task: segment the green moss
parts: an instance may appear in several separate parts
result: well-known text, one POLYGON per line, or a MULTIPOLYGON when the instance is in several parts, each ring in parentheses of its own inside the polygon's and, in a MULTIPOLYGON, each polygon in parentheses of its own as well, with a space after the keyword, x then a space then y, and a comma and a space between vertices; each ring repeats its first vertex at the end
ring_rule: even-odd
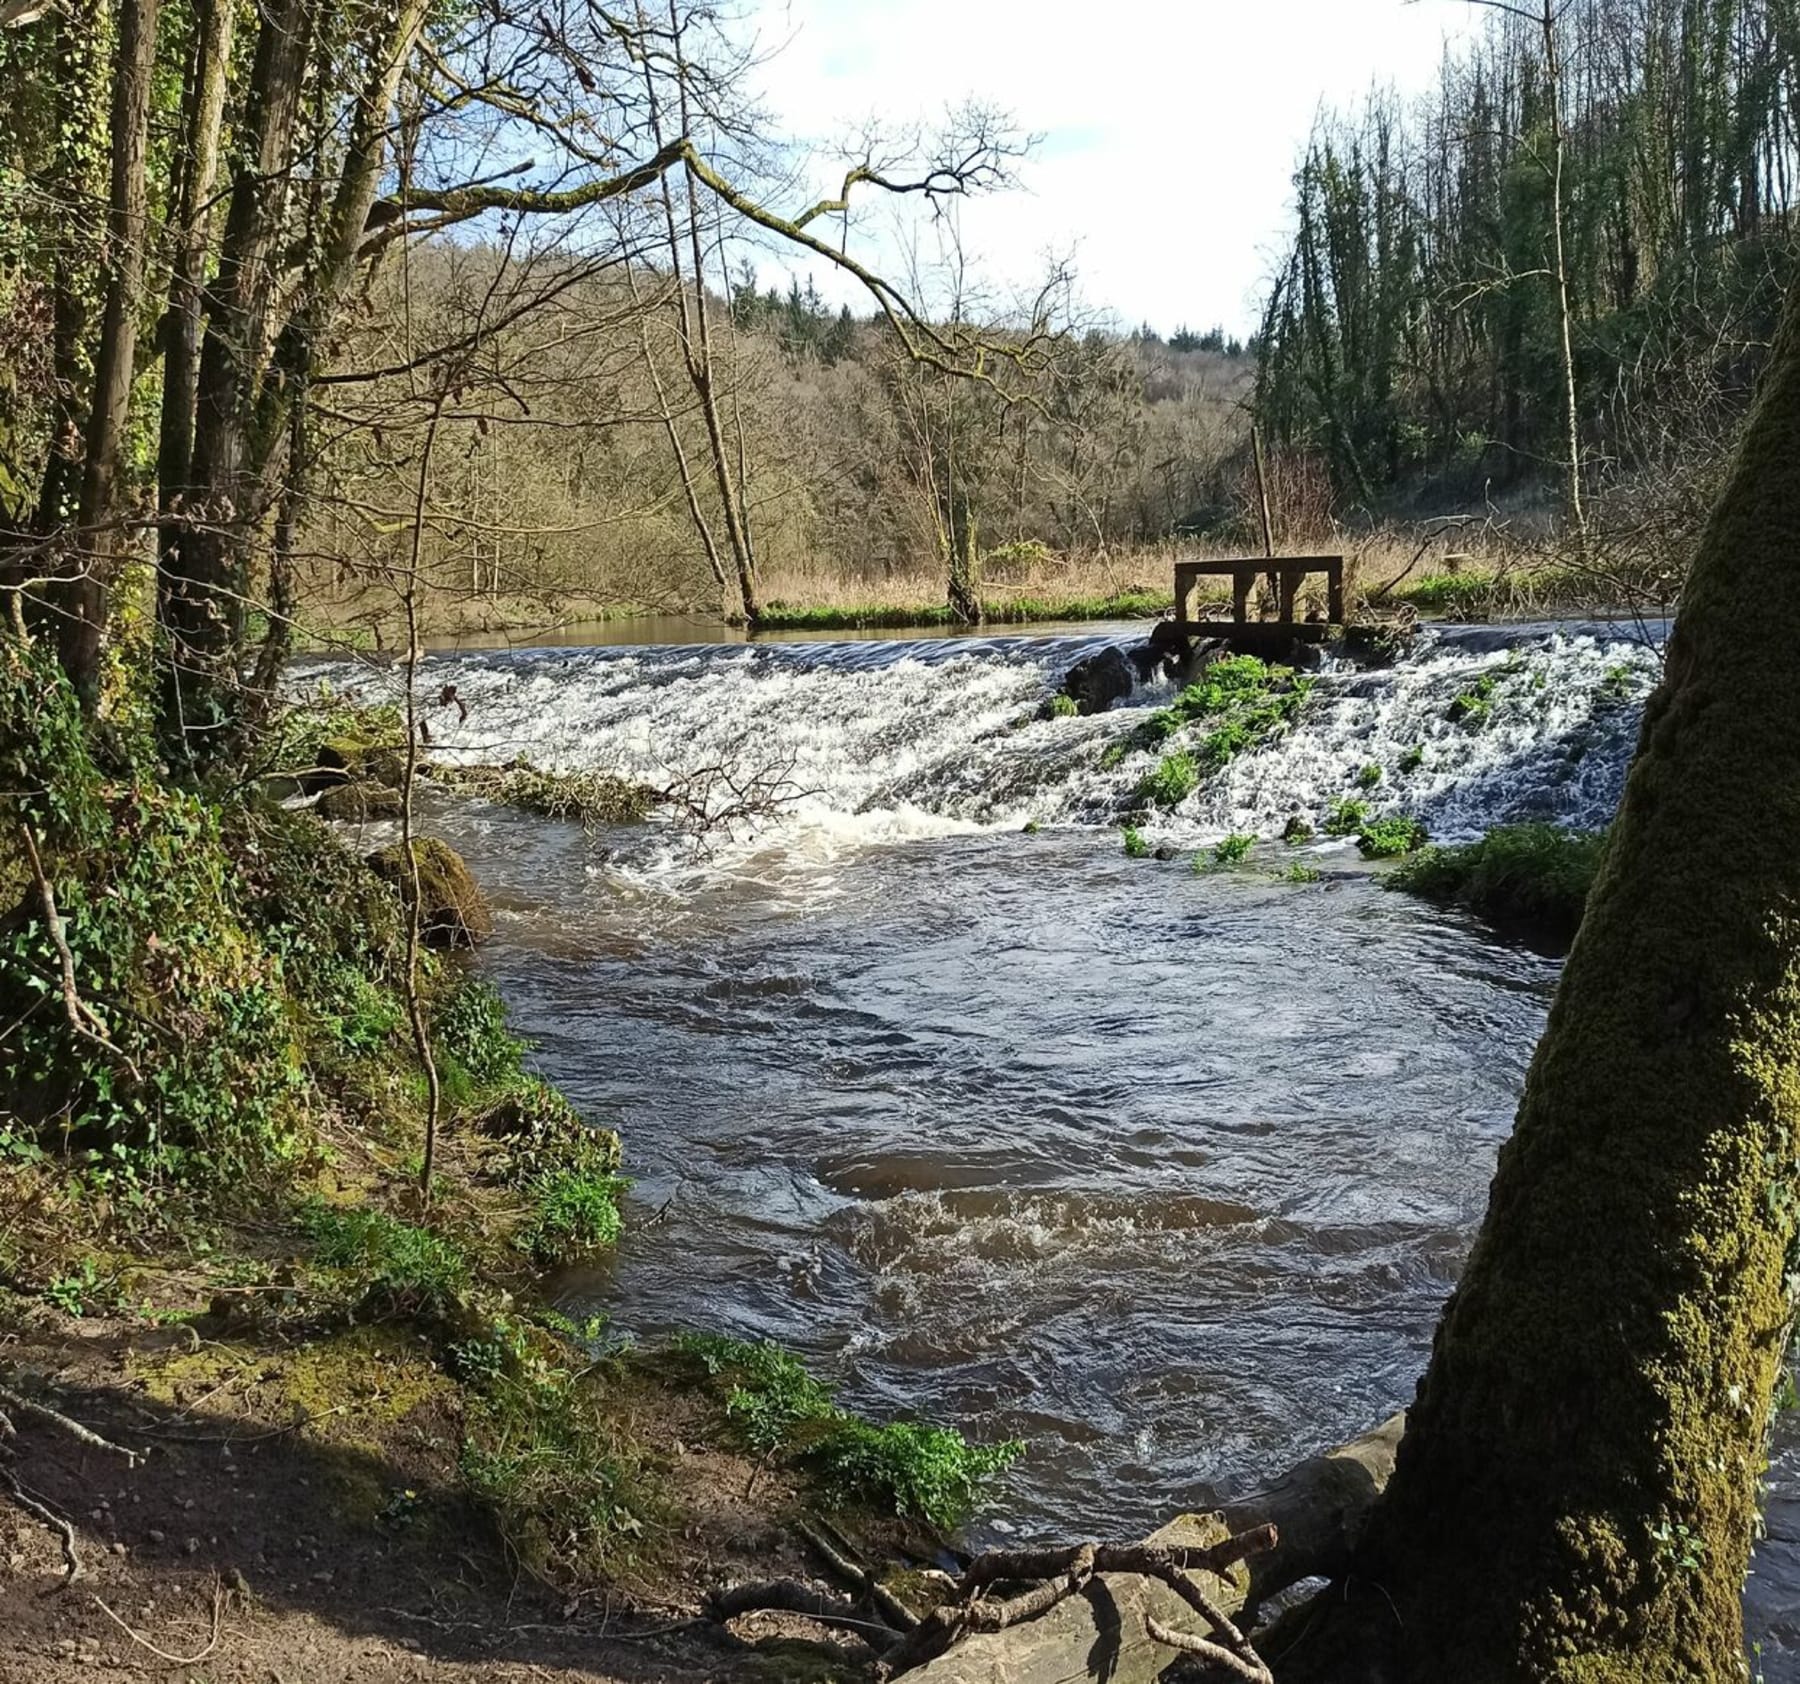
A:
POLYGON ((1470 688, 1458 694, 1449 705, 1446 716, 1454 723, 1459 723, 1472 730, 1479 730, 1491 720, 1494 705, 1493 698, 1497 680, 1495 674, 1487 673, 1480 676, 1470 688))
MULTIPOLYGON (((427 942, 440 948, 469 946, 492 932, 492 917, 484 896, 462 859, 449 845, 434 837, 414 837, 412 844, 413 859, 416 863, 421 926, 427 942)), ((376 875, 395 887, 405 899, 412 891, 404 844, 396 842, 372 854, 367 862, 376 875)))
POLYGON ((1314 826, 1303 816, 1295 813, 1289 819, 1283 829, 1282 840, 1290 846, 1300 846, 1313 840, 1315 835, 1314 826))
POLYGON ((357 780, 326 789, 318 798, 315 809, 320 817, 339 822, 363 823, 400 818, 404 809, 404 798, 399 790, 366 780, 357 780))
POLYGON ((1409 774, 1418 770, 1424 765, 1425 751, 1423 744, 1413 744, 1403 754, 1399 762, 1399 771, 1409 774))
POLYGON ((1605 834, 1572 830, 1548 824, 1532 824, 1497 828, 1476 844, 1429 848, 1384 879, 1384 885, 1440 902, 1464 905, 1495 921, 1527 923, 1555 936, 1572 940, 1603 857, 1605 834))
POLYGON ((1059 693, 1049 704, 1050 715, 1055 718, 1068 718, 1078 716, 1080 708, 1074 698, 1064 693, 1059 693))
POLYGON ((549 819, 576 821, 589 828, 644 822, 664 798, 658 790, 610 773, 592 771, 560 773, 540 770, 526 763, 502 767, 433 766, 430 776, 436 786, 480 797, 549 819))
POLYGON ((1383 769, 1379 764, 1369 763, 1359 769, 1356 781, 1359 788, 1366 790, 1374 790, 1383 780, 1383 769))
POLYGON ((1365 824, 1358 836, 1358 846, 1364 857, 1374 859, 1396 858, 1422 848, 1428 840, 1427 828, 1417 819, 1403 815, 1393 815, 1365 824))

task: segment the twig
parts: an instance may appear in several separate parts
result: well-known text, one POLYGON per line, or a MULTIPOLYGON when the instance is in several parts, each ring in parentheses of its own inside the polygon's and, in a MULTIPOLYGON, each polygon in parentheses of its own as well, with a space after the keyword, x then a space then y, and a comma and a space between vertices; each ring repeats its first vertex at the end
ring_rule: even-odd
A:
POLYGON ((68 1022, 76 1034, 102 1048, 122 1066, 136 1084, 142 1085, 143 1078, 135 1062, 107 1036, 99 1019, 81 999, 77 987, 75 964, 57 907, 53 888, 44 869, 33 827, 23 822, 19 828, 44 915, 47 932, 58 955, 62 995, 68 1022))
POLYGON ((134 1467, 143 1454, 109 1441, 69 1417, 30 1399, 0 1384, 0 1400, 17 1410, 55 1427, 71 1436, 86 1446, 123 1457, 129 1466, 134 1467))
POLYGON ((58 1534, 65 1565, 64 1579, 58 1589, 66 1589, 80 1575, 81 1567, 73 1524, 25 1490, 9 1470, 0 1469, 0 1480, 16 1503, 58 1534))
POLYGON ((162 1649, 138 1633, 121 1618, 96 1594, 91 1599, 100 1610, 133 1641, 159 1658, 175 1666, 193 1665, 207 1658, 217 1646, 221 1632, 222 1604, 222 1591, 215 1581, 213 1598, 211 1632, 209 1639, 203 1648, 191 1656, 177 1656, 162 1649))

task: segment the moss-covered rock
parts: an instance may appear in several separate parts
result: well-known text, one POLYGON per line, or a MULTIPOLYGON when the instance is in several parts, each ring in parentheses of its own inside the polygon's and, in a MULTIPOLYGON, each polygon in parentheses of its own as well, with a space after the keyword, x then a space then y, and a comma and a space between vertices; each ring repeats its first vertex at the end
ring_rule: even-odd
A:
MULTIPOLYGON (((464 861, 449 845, 436 838, 414 838, 412 846, 417 873, 421 930, 428 945, 445 948, 472 947, 492 932, 492 916, 484 896, 464 861)), ((378 876, 398 887, 403 897, 411 894, 411 875, 403 843, 396 843, 370 854, 367 863, 378 876)))
POLYGON ((326 789, 317 799, 316 810, 320 816, 334 821, 359 823, 399 818, 404 810, 404 798, 400 790, 375 782, 359 779, 326 789))

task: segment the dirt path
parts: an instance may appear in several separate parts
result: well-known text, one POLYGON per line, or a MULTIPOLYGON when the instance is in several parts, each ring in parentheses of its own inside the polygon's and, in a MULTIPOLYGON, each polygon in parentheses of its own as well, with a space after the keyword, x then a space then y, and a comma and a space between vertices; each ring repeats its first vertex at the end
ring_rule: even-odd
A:
POLYGON ((172 1359, 203 1354, 201 1334, 85 1322, 7 1335, 0 1358, 19 1386, 144 1457, 134 1468, 12 1408, 18 1434, 6 1466, 28 1494, 73 1521, 80 1572, 70 1584, 56 1531, 0 1492, 0 1684, 57 1684, 108 1676, 180 1679, 185 1684, 348 1684, 368 1680, 771 1681, 866 1677, 852 1657, 816 1643, 794 1644, 773 1620, 728 1631, 703 1616, 700 1601, 710 1584, 805 1569, 777 1515, 788 1493, 765 1481, 757 1494, 748 1463, 681 1443, 682 1420, 663 1420, 673 1498, 654 1552, 601 1597, 568 1602, 520 1576, 454 1485, 455 1426, 430 1394, 391 1409, 417 1363, 404 1352, 368 1351, 365 1373, 327 1419, 272 1419, 258 1402, 280 1384, 230 1346, 223 1382, 159 1387, 172 1359))

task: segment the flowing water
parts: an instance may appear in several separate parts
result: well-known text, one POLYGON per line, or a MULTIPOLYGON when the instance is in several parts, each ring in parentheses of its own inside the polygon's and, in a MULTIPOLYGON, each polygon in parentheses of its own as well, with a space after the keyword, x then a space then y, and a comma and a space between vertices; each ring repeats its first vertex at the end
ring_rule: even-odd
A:
MULTIPOLYGON (((563 1299, 644 1335, 695 1325, 778 1339, 804 1353, 855 1408, 953 1422, 978 1439, 1025 1438, 992 1529, 1031 1537, 1128 1534, 1366 1428, 1406 1402, 1472 1231, 1558 971, 1556 962, 1462 917, 1383 891, 1349 845, 1275 842, 1293 812, 1315 821, 1377 764, 1371 810, 1414 813, 1449 840, 1523 817, 1600 825, 1614 810, 1656 654, 1621 629, 1435 632, 1391 671, 1328 668, 1293 733, 1234 762, 1146 832, 1173 860, 1126 860, 1114 824, 1154 756, 1111 753, 1167 690, 1086 720, 1038 717, 1070 663, 1122 635, 453 653, 429 661, 424 688, 452 684, 468 712, 432 711, 433 751, 445 758, 604 768, 683 787, 717 813, 748 787, 777 796, 778 820, 714 831, 701 849, 665 823, 594 835, 471 801, 435 801, 429 820, 467 855, 498 906, 499 931, 483 958, 551 1076, 584 1108, 622 1128, 637 1220, 607 1268, 567 1279, 563 1299), (1234 831, 1267 838, 1240 869, 1194 872, 1193 850, 1234 831), (1478 731, 1451 722, 1451 702, 1486 679, 1493 713, 1478 731), (1320 870, 1318 884, 1279 880, 1296 857, 1320 870)), ((1800 1452, 1783 1441, 1749 1611, 1779 1679, 1800 1625, 1800 1452)), ((308 679, 358 683, 349 669, 312 668, 308 679)))

